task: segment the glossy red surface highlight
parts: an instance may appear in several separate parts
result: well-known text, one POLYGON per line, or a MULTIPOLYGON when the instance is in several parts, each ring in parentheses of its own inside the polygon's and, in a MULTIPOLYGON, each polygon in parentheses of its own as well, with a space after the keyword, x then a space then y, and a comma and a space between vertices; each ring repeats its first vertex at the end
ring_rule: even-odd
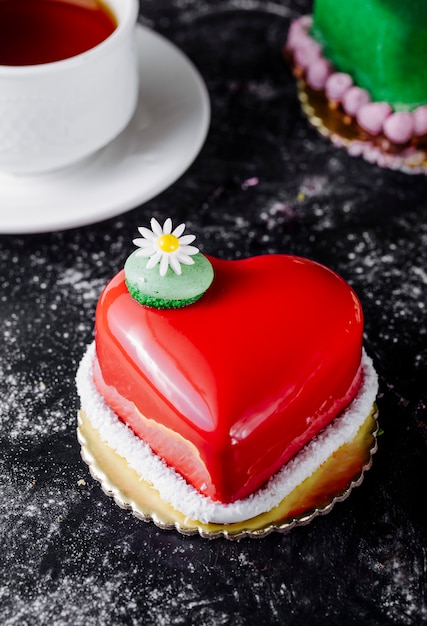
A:
POLYGON ((238 261, 224 261, 211 258, 215 273, 214 282, 206 294, 193 305, 178 310, 155 310, 140 305, 128 294, 122 271, 108 284, 98 303, 95 329, 98 363, 94 372, 97 387, 120 417, 161 456, 201 492, 217 500, 228 502, 246 496, 260 486, 342 410, 356 394, 360 381, 359 369, 362 349, 363 316, 358 298, 347 283, 327 268, 306 259, 284 255, 270 255, 238 261))

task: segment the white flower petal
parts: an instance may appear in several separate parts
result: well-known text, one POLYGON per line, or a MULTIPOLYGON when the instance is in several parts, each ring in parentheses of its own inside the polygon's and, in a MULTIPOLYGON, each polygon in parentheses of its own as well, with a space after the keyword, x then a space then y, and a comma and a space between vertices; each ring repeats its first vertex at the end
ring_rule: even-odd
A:
POLYGON ((156 238, 156 235, 149 229, 145 227, 138 227, 138 230, 141 235, 145 238, 149 240, 152 240, 156 238))
POLYGON ((181 268, 180 263, 176 255, 170 255, 169 258, 169 263, 172 269, 177 275, 181 275, 182 271, 181 268))
POLYGON ((169 265, 169 261, 168 256, 164 255, 162 255, 160 261, 160 275, 163 276, 166 274, 169 265))
POLYGON ((198 247, 185 245, 184 246, 180 246, 179 251, 184 254, 191 255, 197 254, 199 251, 198 247))
POLYGON ((191 244, 196 238, 196 236, 194 235, 186 235, 181 237, 180 236, 179 241, 180 245, 184 245, 191 244))
POLYGON ((156 252, 153 256, 151 256, 147 263, 146 267, 147 269, 151 269, 155 267, 155 266, 161 258, 161 256, 162 256, 160 252, 156 252))
POLYGON ((144 258, 148 258, 151 257, 156 254, 156 251, 152 248, 142 248, 136 252, 135 256, 144 258))
POLYGON ((157 220, 153 217, 150 222, 153 233, 158 237, 160 237, 163 233, 163 232, 162 228, 157 220))
POLYGON ((179 262, 186 265, 191 265, 195 263, 194 259, 184 254, 179 254, 178 256, 177 254, 178 260, 179 262))
POLYGON ((172 223, 171 218, 167 218, 164 223, 163 228, 163 234, 170 234, 172 230, 172 223))
POLYGON ((173 230, 172 234, 178 238, 181 236, 185 229, 185 225, 186 224, 182 223, 179 225, 173 230))
POLYGON ((149 239, 135 238, 137 239, 133 239, 133 242, 136 246, 144 248, 150 248, 154 249, 153 245, 153 241, 147 240, 149 239))

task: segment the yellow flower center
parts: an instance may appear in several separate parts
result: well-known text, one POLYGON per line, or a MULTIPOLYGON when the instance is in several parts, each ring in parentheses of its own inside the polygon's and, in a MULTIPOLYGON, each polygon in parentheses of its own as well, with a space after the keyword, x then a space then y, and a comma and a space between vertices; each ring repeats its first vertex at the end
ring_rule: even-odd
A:
POLYGON ((175 251, 179 248, 179 240, 175 235, 171 234, 164 234, 159 237, 157 243, 159 247, 162 251, 167 253, 171 253, 175 251))

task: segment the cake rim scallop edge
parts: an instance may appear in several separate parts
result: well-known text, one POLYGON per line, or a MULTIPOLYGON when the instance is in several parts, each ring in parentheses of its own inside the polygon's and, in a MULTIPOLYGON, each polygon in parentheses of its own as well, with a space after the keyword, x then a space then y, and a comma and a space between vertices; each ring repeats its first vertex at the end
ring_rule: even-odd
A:
MULTIPOLYGON (((427 175, 427 156, 424 150, 417 150, 407 155, 398 153, 394 154, 385 152, 378 147, 370 139, 347 138, 328 124, 327 119, 322 112, 327 106, 326 99, 323 103, 324 98, 322 94, 317 94, 309 88, 304 80, 300 77, 297 81, 297 93, 301 108, 310 125, 315 128, 320 135, 327 139, 338 148, 343 148, 352 156, 360 156, 366 161, 386 169, 397 170, 407 174, 417 175, 422 174, 427 175)), ((334 110, 333 114, 340 115, 344 118, 344 114, 334 110)))
MULTIPOLYGON (((378 447, 377 440, 379 428, 377 406, 375 401, 370 412, 360 429, 370 420, 372 426, 366 430, 365 434, 369 435, 370 442, 364 451, 367 455, 344 489, 340 489, 329 499, 321 505, 304 511, 297 515, 267 523, 261 523, 254 529, 244 528, 252 520, 236 523, 212 524, 214 530, 207 530, 210 525, 191 520, 191 524, 177 520, 173 521, 167 521, 148 505, 141 506, 131 494, 123 493, 127 489, 122 489, 111 476, 111 469, 108 463, 104 464, 99 460, 90 443, 90 439, 85 432, 85 421, 89 428, 99 433, 91 424, 83 409, 78 410, 78 419, 77 436, 81 449, 81 457, 88 466, 90 474, 101 486, 104 493, 113 499, 120 508, 130 511, 137 518, 145 522, 151 522, 160 529, 169 531, 174 530, 183 535, 192 536, 199 534, 203 538, 211 539, 222 538, 230 540, 239 540, 245 538, 251 538, 260 539, 274 532, 284 534, 296 527, 306 525, 316 518, 331 512, 336 503, 346 500, 354 488, 362 484, 365 474, 372 467, 373 457, 378 447)), ((129 485, 136 488, 140 496, 143 488, 145 497, 152 490, 156 492, 158 501, 163 502, 155 489, 141 479, 133 469, 125 466, 126 460, 120 456, 106 443, 99 440, 98 445, 120 462, 126 471, 135 474, 129 485)), ((170 510, 174 511, 170 505, 165 504, 170 510)), ((263 514, 251 519, 262 518, 263 514)))
POLYGON ((165 522, 152 511, 143 511, 132 498, 125 495, 109 478, 92 453, 85 436, 82 431, 82 411, 78 411, 78 421, 77 436, 81 449, 81 457, 88 467, 92 478, 99 483, 105 495, 113 499, 120 508, 130 511, 136 518, 147 523, 151 522, 157 527, 165 531, 176 531, 185 536, 194 536, 198 534, 205 539, 214 539, 223 538, 233 541, 239 540, 244 538, 261 539, 272 533, 285 534, 294 528, 307 525, 316 518, 330 513, 336 504, 346 500, 354 488, 362 485, 366 472, 372 467, 373 457, 378 448, 377 439, 379 429, 377 408, 375 403, 370 417, 373 419, 374 427, 371 432, 372 438, 372 443, 368 451, 369 457, 344 490, 340 491, 322 506, 317 507, 300 515, 291 517, 279 523, 269 523, 261 526, 255 530, 241 530, 233 533, 233 524, 224 524, 222 529, 208 532, 204 529, 206 525, 201 523, 191 527, 181 524, 177 520, 174 524, 165 522))

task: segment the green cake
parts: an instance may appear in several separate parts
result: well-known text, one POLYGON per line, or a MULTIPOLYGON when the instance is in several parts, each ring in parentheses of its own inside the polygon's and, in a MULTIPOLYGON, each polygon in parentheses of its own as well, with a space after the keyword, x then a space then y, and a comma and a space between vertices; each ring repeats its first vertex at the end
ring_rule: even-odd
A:
POLYGON ((411 110, 427 102, 427 0, 411 0, 407 2, 400 0, 316 0, 314 6, 312 35, 322 45, 324 56, 332 62, 336 68, 351 75, 355 83, 369 92, 373 101, 386 101, 396 110, 411 110))
POLYGON ((407 3, 397 0, 314 0, 313 15, 303 16, 293 21, 289 30, 284 52, 297 80, 299 98, 304 112, 312 125, 325 137, 329 138, 335 145, 346 148, 352 156, 362 156, 371 163, 411 173, 427 173, 427 0, 411 0, 407 3))

